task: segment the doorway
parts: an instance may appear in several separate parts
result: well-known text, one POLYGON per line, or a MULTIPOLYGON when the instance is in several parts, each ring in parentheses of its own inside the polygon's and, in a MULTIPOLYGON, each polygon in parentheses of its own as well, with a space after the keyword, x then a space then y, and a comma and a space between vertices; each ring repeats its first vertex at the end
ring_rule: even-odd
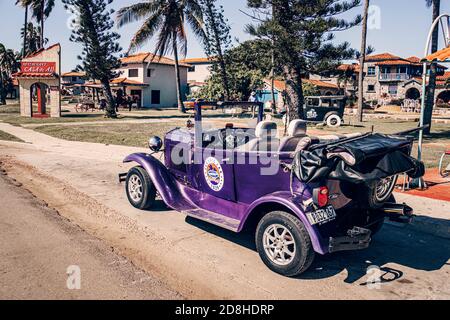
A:
POLYGON ((142 90, 131 90, 130 93, 133 99, 133 101, 136 101, 136 106, 137 108, 141 108, 142 106, 142 90))
POLYGON ((43 83, 34 83, 30 88, 30 99, 31 117, 48 117, 47 110, 47 106, 49 103, 49 96, 48 91, 49 87, 43 83))

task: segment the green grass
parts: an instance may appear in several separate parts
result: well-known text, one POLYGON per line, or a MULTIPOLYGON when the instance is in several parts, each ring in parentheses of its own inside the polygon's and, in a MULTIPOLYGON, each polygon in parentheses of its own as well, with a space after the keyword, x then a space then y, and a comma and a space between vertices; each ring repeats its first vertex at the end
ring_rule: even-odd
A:
POLYGON ((14 104, 0 105, 0 114, 19 114, 20 112, 20 105, 15 103, 14 104))
POLYGON ((185 121, 171 121, 171 122, 144 124, 107 124, 94 124, 74 126, 42 126, 35 128, 36 131, 66 140, 75 141, 90 142, 106 144, 122 145, 140 147, 147 147, 147 142, 149 137, 155 135, 162 137, 167 131, 177 127, 181 127, 186 125, 185 121))
MULTIPOLYGON (((21 117, 19 113, 0 113, 0 121, 2 121, 16 126, 25 125, 40 125, 60 123, 91 122, 95 122, 121 120, 137 120, 160 119, 170 121, 182 118, 183 119, 194 118, 194 114, 191 110, 185 114, 180 113, 177 109, 163 109, 159 110, 155 109, 143 110, 134 110, 130 113, 126 110, 120 109, 118 115, 118 119, 109 119, 104 117, 104 113, 99 111, 91 112, 82 112, 78 113, 74 112, 62 112, 62 116, 59 118, 49 118, 41 119, 37 118, 21 117)), ((209 117, 213 119, 231 119, 229 115, 225 115, 219 110, 206 110, 202 112, 205 117, 209 117)), ((243 117, 241 121, 246 120, 243 117)))
POLYGON ((10 134, 0 130, 0 140, 7 141, 20 142, 24 142, 24 141, 10 134))

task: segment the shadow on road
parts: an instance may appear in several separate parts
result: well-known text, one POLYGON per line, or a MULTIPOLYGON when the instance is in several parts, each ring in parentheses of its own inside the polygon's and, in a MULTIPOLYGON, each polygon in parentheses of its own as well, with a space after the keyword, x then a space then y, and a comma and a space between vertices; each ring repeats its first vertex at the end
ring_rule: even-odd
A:
MULTIPOLYGON (((386 224, 383 228, 372 240, 371 246, 364 250, 333 253, 323 256, 317 255, 313 264, 308 271, 297 278, 307 280, 321 279, 335 276, 343 271, 347 271, 346 283, 354 283, 366 275, 368 266, 378 266, 381 271, 381 282, 388 282, 401 279, 407 272, 403 267, 426 271, 438 270, 447 265, 450 257, 450 240, 443 238, 386 224), (399 266, 391 267, 386 264, 395 263, 399 266)), ((196 227, 251 250, 256 251, 254 236, 251 232, 235 233, 196 219, 187 216, 186 222, 196 227)), ((406 279, 400 281, 411 281, 406 279)))

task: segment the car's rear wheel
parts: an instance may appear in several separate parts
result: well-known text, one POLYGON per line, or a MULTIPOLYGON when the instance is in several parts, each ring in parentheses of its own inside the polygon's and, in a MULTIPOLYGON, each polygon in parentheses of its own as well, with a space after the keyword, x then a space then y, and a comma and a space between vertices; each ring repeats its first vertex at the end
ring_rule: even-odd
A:
POLYGON ((277 273, 291 277, 301 274, 309 268, 314 258, 314 252, 309 235, 303 223, 295 216, 286 212, 280 211, 273 211, 264 216, 258 224, 256 232, 256 242, 257 250, 262 260, 268 268, 277 273))
POLYGON ((156 195, 156 189, 148 174, 144 168, 138 166, 133 168, 128 172, 126 180, 126 191, 129 202, 136 208, 144 210, 152 207, 155 201, 156 195))

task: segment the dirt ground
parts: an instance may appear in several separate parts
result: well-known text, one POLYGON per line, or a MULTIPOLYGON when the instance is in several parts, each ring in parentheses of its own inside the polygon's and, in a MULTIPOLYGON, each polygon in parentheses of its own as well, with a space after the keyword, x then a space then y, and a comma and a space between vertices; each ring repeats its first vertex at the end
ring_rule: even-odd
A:
MULTIPOLYGON (((181 214, 167 209, 162 204, 154 211, 138 211, 128 204, 123 188, 117 181, 117 174, 125 171, 130 167, 120 162, 126 154, 140 150, 135 148, 66 141, 49 137, 33 131, 20 128, 14 128, 16 134, 28 143, 0 142, 0 154, 2 165, 8 175, 21 183, 36 196, 73 223, 80 226, 91 235, 103 241, 110 247, 147 273, 156 277, 188 298, 219 299, 434 299, 450 299, 449 239, 418 231, 411 227, 403 227, 387 224, 374 239, 370 249, 359 251, 338 253, 322 257, 317 257, 311 269, 298 278, 286 278, 273 273, 262 264, 255 249, 252 234, 237 234, 188 218, 181 214), (378 266, 382 276, 382 282, 377 289, 367 287, 367 268, 372 265, 378 266)), ((424 200, 415 202, 414 208, 419 216, 437 208, 428 206, 424 200)), ((442 217, 450 206, 442 203, 442 217)), ((14 209, 19 212, 26 209, 19 206, 14 209)))
POLYGON ((5 175, 0 173, 0 192, 1 196, 0 217, 0 299, 182 299, 182 296, 155 277, 134 266, 130 261, 117 253, 103 241, 87 233, 81 228, 52 209, 5 175), (77 275, 69 273, 80 271, 78 280, 68 277, 77 275))

